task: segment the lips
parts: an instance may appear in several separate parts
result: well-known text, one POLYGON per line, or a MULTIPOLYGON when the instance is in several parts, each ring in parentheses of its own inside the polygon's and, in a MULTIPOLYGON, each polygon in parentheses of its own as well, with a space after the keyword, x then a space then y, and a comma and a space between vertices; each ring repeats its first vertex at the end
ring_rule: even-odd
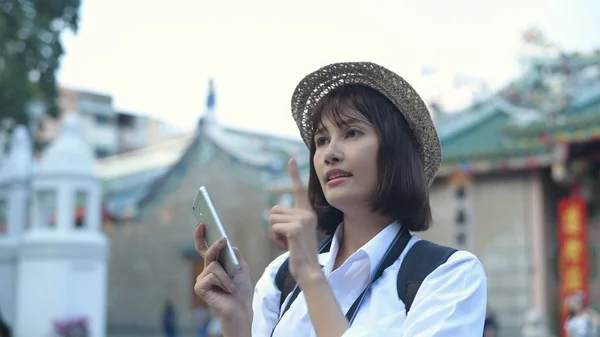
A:
POLYGON ((326 181, 330 181, 334 179, 345 177, 350 177, 353 175, 349 173, 348 172, 341 169, 330 169, 326 174, 326 181))

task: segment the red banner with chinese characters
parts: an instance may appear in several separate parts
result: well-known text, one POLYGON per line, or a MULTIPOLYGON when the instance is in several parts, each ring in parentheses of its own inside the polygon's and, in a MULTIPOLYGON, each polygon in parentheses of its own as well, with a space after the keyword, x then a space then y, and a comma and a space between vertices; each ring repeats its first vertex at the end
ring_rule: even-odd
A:
MULTIPOLYGON (((561 317, 561 322, 564 322, 567 315, 564 305, 564 301, 567 296, 575 291, 580 290, 588 295, 588 250, 587 227, 587 216, 586 203, 582 198, 576 197, 569 197, 560 200, 558 204, 558 216, 559 252, 558 260, 559 266, 559 282, 561 317)), ((561 329, 563 337, 565 336, 565 332, 561 329)))

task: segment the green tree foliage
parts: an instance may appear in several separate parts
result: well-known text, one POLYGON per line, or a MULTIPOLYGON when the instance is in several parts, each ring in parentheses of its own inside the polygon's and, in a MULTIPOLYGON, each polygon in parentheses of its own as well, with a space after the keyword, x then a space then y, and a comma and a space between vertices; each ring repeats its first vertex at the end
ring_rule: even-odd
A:
POLYGON ((46 105, 46 112, 50 115, 55 117, 58 113, 57 98, 57 88, 55 74, 59 67, 63 50, 60 38, 61 33, 68 28, 75 33, 78 27, 80 0, 0 0, 0 117, 12 117, 20 124, 26 124, 28 120, 26 109, 28 103, 35 99, 43 101, 46 105))

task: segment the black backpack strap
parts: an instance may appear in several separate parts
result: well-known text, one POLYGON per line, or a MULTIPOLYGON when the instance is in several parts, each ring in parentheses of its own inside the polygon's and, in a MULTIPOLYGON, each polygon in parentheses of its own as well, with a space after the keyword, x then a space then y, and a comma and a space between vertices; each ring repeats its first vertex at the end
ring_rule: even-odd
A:
MULTIPOLYGON (((373 278, 368 285, 354 302, 346 314, 347 319, 351 323, 357 310, 360 305, 365 294, 370 289, 370 285, 374 282, 383 274, 384 270, 397 260, 405 248, 412 237, 408 230, 401 229, 396 235, 385 255, 382 261, 381 261, 373 278)), ((281 316, 288 310, 301 291, 294 282, 294 286, 290 296, 290 299, 285 307, 282 306, 289 293, 285 293, 282 291, 280 299, 281 307, 280 305, 281 316)), ((327 243, 320 251, 321 252, 330 250, 327 243)))
MULTIPOLYGON (((291 274, 289 268, 289 256, 282 264, 278 270, 275 277, 275 284, 278 290, 281 292, 280 297, 280 309, 288 296, 293 290, 296 284, 295 280, 291 274)), ((324 241, 319 249, 319 253, 328 252, 331 246, 332 235, 331 237, 324 241)))
POLYGON ((290 273, 289 266, 289 257, 282 264, 277 272, 275 279, 275 284, 277 288, 281 291, 280 298, 280 309, 284 302, 287 297, 292 291, 295 285, 295 281, 290 273))
POLYGON ((407 315, 410 309, 421 284, 428 275, 447 261, 450 256, 458 250, 453 248, 439 245, 426 240, 418 240, 407 253, 402 263, 398 274, 397 287, 398 295, 400 299, 405 305, 407 315))
POLYGON ((357 310, 360 305, 365 294, 370 288, 372 284, 376 281, 383 275, 384 271, 396 261, 397 261, 401 254, 405 249, 412 237, 409 231, 405 228, 401 228, 388 249, 378 267, 375 274, 372 279, 356 301, 352 305, 346 314, 346 317, 351 325, 357 310))

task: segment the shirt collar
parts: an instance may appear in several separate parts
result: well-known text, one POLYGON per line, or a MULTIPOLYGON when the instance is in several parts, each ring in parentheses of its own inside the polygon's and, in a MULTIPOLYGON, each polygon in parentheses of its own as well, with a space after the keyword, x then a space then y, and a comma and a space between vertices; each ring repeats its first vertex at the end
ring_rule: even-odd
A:
MULTIPOLYGON (((371 278, 373 277, 380 262, 383 258, 394 238, 401 228, 400 222, 393 222, 382 230, 374 237, 348 258, 343 264, 350 263, 366 258, 369 263, 371 278)), ((324 271, 326 275, 330 274, 333 270, 333 266, 337 255, 343 234, 343 222, 336 230, 333 237, 329 253, 320 254, 319 259, 320 264, 324 266, 324 271)))

